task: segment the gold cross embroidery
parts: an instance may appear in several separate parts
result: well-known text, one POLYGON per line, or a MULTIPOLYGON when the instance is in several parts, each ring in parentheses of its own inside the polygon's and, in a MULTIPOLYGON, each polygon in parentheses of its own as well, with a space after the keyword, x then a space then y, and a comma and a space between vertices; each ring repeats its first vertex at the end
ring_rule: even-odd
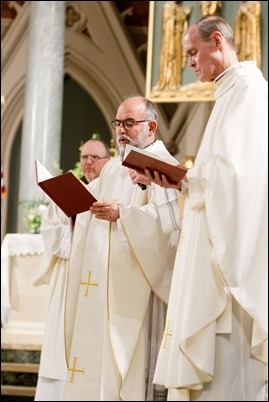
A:
POLYGON ((84 374, 84 368, 82 369, 76 369, 76 362, 78 358, 79 357, 74 357, 74 363, 72 368, 68 367, 68 371, 72 372, 71 373, 71 377, 69 381, 70 383, 74 383, 74 377, 75 373, 84 374))
POLYGON ((167 344, 168 337, 173 335, 172 332, 169 331, 169 328, 170 320, 168 320, 167 319, 166 324, 163 336, 163 340, 162 347, 165 348, 169 348, 165 345, 167 344))
POLYGON ((87 271, 88 273, 88 277, 87 281, 83 281, 82 280, 81 285, 85 285, 86 287, 84 296, 88 297, 89 295, 88 296, 89 287, 92 286, 98 287, 98 282, 91 282, 90 279, 91 281, 91 276, 93 272, 91 271, 87 271))

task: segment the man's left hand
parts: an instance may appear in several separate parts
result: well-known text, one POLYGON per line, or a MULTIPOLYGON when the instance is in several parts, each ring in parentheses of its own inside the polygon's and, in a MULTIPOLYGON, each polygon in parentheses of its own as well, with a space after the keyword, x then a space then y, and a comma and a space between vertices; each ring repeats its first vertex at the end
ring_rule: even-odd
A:
POLYGON ((94 203, 93 204, 90 208, 90 210, 92 213, 97 219, 101 219, 106 220, 110 222, 116 222, 119 217, 119 206, 115 200, 101 200, 103 201, 98 201, 94 203))

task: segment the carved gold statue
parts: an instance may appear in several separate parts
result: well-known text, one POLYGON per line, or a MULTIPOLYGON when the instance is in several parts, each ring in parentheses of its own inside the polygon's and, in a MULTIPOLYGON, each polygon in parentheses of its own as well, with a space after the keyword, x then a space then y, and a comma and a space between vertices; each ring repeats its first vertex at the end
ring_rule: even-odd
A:
POLYGON ((200 1, 200 4, 202 11, 203 16, 215 15, 219 15, 220 10, 222 6, 222 2, 220 1, 200 1))
POLYGON ((182 37, 188 26, 188 17, 192 8, 188 6, 183 6, 177 1, 166 1, 163 7, 162 26, 162 38, 160 62, 160 70, 157 84, 154 89, 157 90, 177 90, 181 84, 182 76, 182 70, 185 66, 186 60, 182 50, 182 37))
POLYGON ((258 67, 261 68, 261 29, 260 25, 261 21, 261 1, 242 1, 239 7, 236 18, 235 23, 235 41, 237 52, 238 59, 241 61, 248 60, 252 60, 256 61, 258 67))

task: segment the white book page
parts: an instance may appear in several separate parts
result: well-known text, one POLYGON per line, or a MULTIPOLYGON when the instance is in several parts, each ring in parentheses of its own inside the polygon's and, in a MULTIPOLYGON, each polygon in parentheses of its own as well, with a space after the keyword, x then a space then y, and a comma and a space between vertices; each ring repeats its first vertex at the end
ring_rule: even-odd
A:
POLYGON ((49 171, 43 166, 41 162, 37 161, 35 161, 35 163, 36 179, 37 183, 39 183, 45 180, 49 179, 53 177, 49 171))

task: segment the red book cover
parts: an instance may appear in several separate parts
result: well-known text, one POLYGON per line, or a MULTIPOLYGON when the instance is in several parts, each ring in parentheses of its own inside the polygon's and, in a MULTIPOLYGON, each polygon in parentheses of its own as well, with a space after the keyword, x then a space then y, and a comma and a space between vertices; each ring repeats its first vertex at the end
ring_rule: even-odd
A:
POLYGON ((85 186, 71 171, 58 176, 53 177, 39 161, 35 161, 36 182, 41 188, 69 218, 70 217, 89 210, 90 206, 96 201, 96 199, 85 186))
POLYGON ((122 165, 135 170, 141 173, 144 173, 144 169, 148 169, 151 171, 157 171, 161 174, 163 174, 167 177, 168 181, 174 184, 178 183, 184 177, 188 170, 188 168, 183 165, 174 165, 169 163, 158 157, 158 155, 153 154, 143 149, 132 146, 128 144, 125 149, 122 165))

